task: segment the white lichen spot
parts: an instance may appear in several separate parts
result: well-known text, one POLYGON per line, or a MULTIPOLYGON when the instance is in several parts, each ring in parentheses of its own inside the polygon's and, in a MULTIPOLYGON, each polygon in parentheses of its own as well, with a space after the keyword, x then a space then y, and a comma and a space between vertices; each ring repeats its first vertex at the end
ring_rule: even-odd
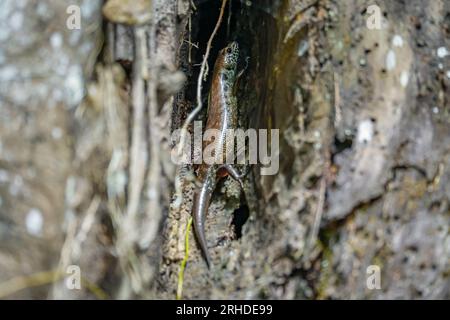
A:
POLYGON ((14 80, 16 77, 18 73, 18 69, 15 66, 11 65, 6 65, 6 66, 0 69, 0 80, 5 82, 9 82, 14 80))
POLYGON ((35 9, 38 16, 46 16, 47 13, 48 15, 49 9, 47 3, 43 1, 39 1, 39 2, 36 7, 36 9, 35 9))
POLYGON ((92 16, 98 12, 98 3, 97 3, 94 1, 83 1, 81 5, 81 11, 82 17, 86 19, 90 19, 92 16))
POLYGON ((80 66, 74 65, 69 68, 64 84, 65 86, 65 90, 67 94, 66 99, 67 97, 67 103, 71 106, 76 106, 82 99, 84 95, 84 82, 82 70, 80 66))
POLYGON ((18 11, 15 11, 11 16, 9 20, 10 27, 14 30, 18 30, 22 28, 24 17, 22 13, 18 11))
POLYGON ((108 177, 108 192, 110 187, 111 189, 112 194, 117 195, 123 194, 126 188, 127 178, 127 177, 126 173, 122 170, 117 172, 110 177, 108 177))
POLYGON ((404 88, 408 85, 409 79, 409 73, 406 71, 402 71, 401 75, 400 76, 400 82, 403 88, 404 86, 404 88))
POLYGON ((444 64, 440 63, 439 62, 438 67, 441 71, 443 69, 443 65, 444 64))
POLYGON ((301 57, 308 51, 309 47, 309 42, 307 41, 301 41, 298 47, 297 55, 300 57, 301 57))
POLYGON ((359 124, 358 128, 357 137, 357 141, 360 143, 366 143, 370 142, 373 138, 374 132, 374 122, 371 120, 364 120, 359 124))
POLYGON ((53 101, 58 102, 62 100, 64 96, 63 92, 59 89, 57 88, 53 90, 52 95, 52 100, 55 100, 53 101))
POLYGON ((401 36, 399 35, 395 35, 392 40, 392 43, 394 47, 402 47, 403 45, 403 40, 401 36))
POLYGON ((441 47, 437 49, 437 55, 439 58, 443 58, 447 56, 448 54, 449 56, 449 52, 448 52, 447 48, 443 47, 441 47))
POLYGON ((60 32, 56 32, 52 34, 50 38, 50 43, 52 47, 56 49, 61 47, 63 43, 63 37, 60 32))
POLYGON ((158 195, 156 191, 152 188, 148 188, 150 189, 147 192, 147 198, 150 199, 156 199, 157 195, 158 195))
POLYGON ((52 130, 51 134, 52 134, 53 139, 57 140, 61 139, 61 138, 63 134, 62 129, 59 127, 54 127, 52 130))
POLYGON ((433 107, 432 111, 434 114, 438 114, 439 113, 439 109, 436 105, 435 107, 433 107))
POLYGON ((8 38, 10 34, 10 29, 8 28, 0 28, 0 41, 6 41, 8 38))
POLYGON ((450 70, 447 70, 446 74, 447 78, 449 78, 450 80, 450 70))
POLYGON ((38 236, 42 234, 43 222, 44 224, 43 216, 40 210, 36 208, 33 208, 27 213, 25 221, 26 228, 29 234, 36 236, 38 236))
POLYGON ((9 181, 9 175, 7 171, 3 169, 0 169, 0 183, 4 183, 9 181))
POLYGON ((389 70, 393 70, 396 66, 396 56, 394 51, 393 50, 389 50, 386 57, 386 68, 389 72, 389 70))

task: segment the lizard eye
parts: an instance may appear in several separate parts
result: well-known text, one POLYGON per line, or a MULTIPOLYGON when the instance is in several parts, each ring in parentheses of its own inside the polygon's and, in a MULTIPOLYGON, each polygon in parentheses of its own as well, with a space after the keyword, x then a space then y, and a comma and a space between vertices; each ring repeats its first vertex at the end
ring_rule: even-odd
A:
POLYGON ((232 51, 232 49, 228 47, 226 50, 226 53, 230 54, 232 51))

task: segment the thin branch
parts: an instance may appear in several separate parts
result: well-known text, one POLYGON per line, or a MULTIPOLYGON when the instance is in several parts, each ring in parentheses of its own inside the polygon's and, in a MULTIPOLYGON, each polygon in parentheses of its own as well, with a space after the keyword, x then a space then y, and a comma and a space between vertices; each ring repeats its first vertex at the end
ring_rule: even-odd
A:
POLYGON ((193 43, 189 40, 182 40, 187 43, 191 46, 196 47, 194 48, 198 49, 198 44, 193 43))
POLYGON ((342 119, 342 113, 340 99, 340 95, 339 76, 335 71, 334 76, 334 96, 335 118, 334 125, 336 129, 341 123, 342 119))
MULTIPOLYGON (((128 186, 128 194, 129 199, 127 209, 127 217, 132 224, 136 222, 136 218, 144 182, 146 167, 146 149, 144 124, 145 122, 145 88, 143 72, 147 72, 145 65, 145 61, 147 57, 145 34, 145 29, 141 27, 136 27, 135 32, 136 45, 137 49, 133 83, 132 87, 133 121, 130 161, 130 182, 128 186)), ((135 225, 128 225, 130 229, 126 231, 135 230, 135 225)))
POLYGON ((316 210, 315 212, 313 224, 309 241, 309 246, 311 249, 314 245, 317 239, 318 234, 320 229, 320 225, 322 220, 323 213, 325 202, 326 186, 327 184, 325 175, 321 178, 320 182, 319 193, 316 210))
POLYGON ((161 141, 158 123, 157 81, 157 63, 154 57, 156 50, 156 25, 152 24, 149 31, 148 44, 151 59, 149 59, 150 78, 147 81, 148 118, 149 143, 150 159, 150 165, 147 176, 147 189, 148 201, 146 213, 149 219, 147 227, 139 242, 142 248, 147 248, 156 236, 161 216, 161 205, 160 200, 161 190, 161 169, 160 146, 161 141))
POLYGON ((202 99, 201 94, 202 88, 202 84, 209 54, 211 49, 212 42, 219 28, 223 18, 224 10, 227 0, 222 0, 222 5, 220 11, 219 17, 216 24, 214 29, 207 43, 206 51, 203 59, 200 71, 198 78, 197 87, 197 107, 190 113, 185 122, 182 128, 181 133, 182 134, 180 142, 179 153, 180 154, 184 147, 185 133, 187 129, 190 124, 201 110, 203 105, 202 104, 202 99))

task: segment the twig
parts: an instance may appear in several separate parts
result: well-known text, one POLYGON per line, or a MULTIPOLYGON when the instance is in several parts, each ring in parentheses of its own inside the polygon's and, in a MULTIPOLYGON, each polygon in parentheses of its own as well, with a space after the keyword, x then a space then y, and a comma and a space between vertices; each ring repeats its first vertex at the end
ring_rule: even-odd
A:
POLYGON ((323 211, 325 203, 326 183, 327 183, 325 175, 320 180, 319 194, 314 220, 309 243, 309 247, 312 248, 317 238, 320 227, 320 224, 322 219, 323 211))
POLYGON ((194 10, 195 12, 197 9, 197 8, 193 0, 190 0, 190 4, 194 10))
POLYGON ((107 293, 97 285, 95 283, 88 280, 84 277, 81 277, 81 282, 82 286, 86 287, 91 293, 95 295, 97 299, 104 300, 109 299, 109 297, 107 293))
MULTIPOLYGON (((188 56, 188 62, 190 65, 192 60, 192 56, 191 47, 192 49, 191 34, 192 28, 191 15, 189 15, 188 22, 188 41, 187 41, 189 45, 188 56)), ((198 49, 198 45, 196 48, 198 49)))
POLYGON ((178 281, 176 297, 177 301, 182 299, 182 294, 184 277, 184 273, 189 255, 189 236, 192 223, 193 220, 191 216, 188 221, 188 222, 185 235, 185 254, 180 266, 180 270, 178 276, 178 281))
MULTIPOLYGON (((160 136, 158 121, 157 83, 156 68, 157 64, 154 57, 149 60, 150 77, 147 82, 148 116, 148 123, 150 159, 150 165, 147 177, 147 184, 148 203, 146 213, 149 217, 148 224, 140 241, 141 248, 147 248, 154 239, 158 230, 159 224, 161 217, 161 208, 160 197, 161 181, 160 136)), ((152 24, 149 31, 148 44, 150 56, 154 55, 156 48, 156 25, 152 24)))
POLYGON ((340 102, 340 95, 339 76, 335 71, 334 76, 334 96, 335 118, 334 125, 336 129, 340 124, 342 120, 342 112, 340 102))
POLYGON ((186 39, 182 40, 187 43, 191 46, 196 47, 194 48, 198 49, 198 44, 193 43, 189 40, 184 40, 186 39))
POLYGON ((220 11, 219 17, 216 24, 214 29, 207 43, 206 51, 202 62, 197 84, 197 106, 188 116, 183 126, 182 126, 180 143, 179 154, 180 154, 184 147, 185 133, 187 129, 190 124, 201 110, 203 105, 202 104, 202 99, 201 95, 202 85, 204 74, 207 62, 211 48, 212 42, 219 28, 223 18, 224 10, 227 0, 222 0, 222 5, 220 11))
POLYGON ((232 1, 229 2, 228 11, 227 28, 227 37, 231 36, 230 35, 231 16, 232 14, 232 1))
MULTIPOLYGON (((75 219, 69 223, 67 230, 67 234, 61 250, 60 259, 59 258, 58 268, 55 272, 55 278, 57 278, 58 274, 56 274, 57 270, 65 270, 69 264, 78 264, 81 254, 83 241, 84 242, 95 221, 95 215, 101 202, 100 196, 96 195, 90 204, 85 214, 83 220, 79 223, 79 219, 75 219), (77 234, 77 229, 80 224, 80 228, 77 234)), ((53 289, 53 296, 60 298, 62 293, 56 285, 53 289)), ((55 282, 59 279, 55 279, 55 282)))
MULTIPOLYGON (((134 108, 133 117, 132 139, 130 157, 130 180, 128 188, 129 199, 127 209, 127 221, 132 224, 136 222, 136 217, 138 209, 145 177, 146 165, 146 148, 144 136, 145 108, 145 87, 143 73, 145 69, 145 61, 147 58, 146 50, 145 29, 141 27, 136 27, 135 31, 136 47, 136 68, 134 71, 134 76, 132 88, 132 99, 134 108)), ((136 230, 135 225, 123 226, 130 229, 125 231, 126 233, 132 230, 136 230)))
MULTIPOLYGON (((66 275, 60 268, 55 270, 45 271, 34 273, 34 274, 16 277, 9 280, 0 284, 0 299, 4 298, 24 289, 40 286, 53 283, 58 281, 62 279, 66 275)), ((108 294, 94 283, 90 281, 83 277, 81 277, 81 283, 99 299, 108 299, 108 294)))
MULTIPOLYGON (((118 227, 116 245, 120 265, 122 270, 126 276, 123 280, 122 285, 127 286, 129 285, 135 293, 139 293, 144 286, 143 275, 135 250, 135 245, 138 241, 140 236, 139 229, 139 206, 144 186, 145 178, 147 167, 147 145, 145 139, 145 111, 146 106, 145 101, 145 79, 148 79, 147 60, 147 46, 145 26, 136 26, 134 30, 135 34, 136 48, 136 55, 134 64, 132 88, 132 101, 134 110, 133 114, 132 131, 129 172, 130 178, 128 185, 128 202, 125 214, 115 226, 118 227)), ((129 298, 127 290, 126 295, 120 298, 129 298)))
POLYGON ((80 258, 81 252, 81 248, 82 244, 86 239, 88 234, 92 227, 95 222, 95 216, 101 202, 100 196, 96 195, 92 201, 88 208, 85 216, 81 224, 80 229, 78 233, 75 237, 72 246, 73 253, 77 260, 80 258))

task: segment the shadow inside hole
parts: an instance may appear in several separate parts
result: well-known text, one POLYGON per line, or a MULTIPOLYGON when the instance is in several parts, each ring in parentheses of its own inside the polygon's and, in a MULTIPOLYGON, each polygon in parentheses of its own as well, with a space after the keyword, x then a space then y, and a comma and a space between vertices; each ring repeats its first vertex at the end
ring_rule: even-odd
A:
POLYGON ((337 138, 339 137, 335 137, 333 147, 333 154, 336 155, 348 149, 351 149, 353 145, 353 136, 346 136, 342 139, 337 138))
POLYGON ((247 205, 243 205, 237 209, 233 212, 233 219, 231 223, 232 226, 234 230, 236 236, 236 240, 241 238, 242 236, 242 228, 243 226, 247 221, 249 217, 249 209, 247 205))

